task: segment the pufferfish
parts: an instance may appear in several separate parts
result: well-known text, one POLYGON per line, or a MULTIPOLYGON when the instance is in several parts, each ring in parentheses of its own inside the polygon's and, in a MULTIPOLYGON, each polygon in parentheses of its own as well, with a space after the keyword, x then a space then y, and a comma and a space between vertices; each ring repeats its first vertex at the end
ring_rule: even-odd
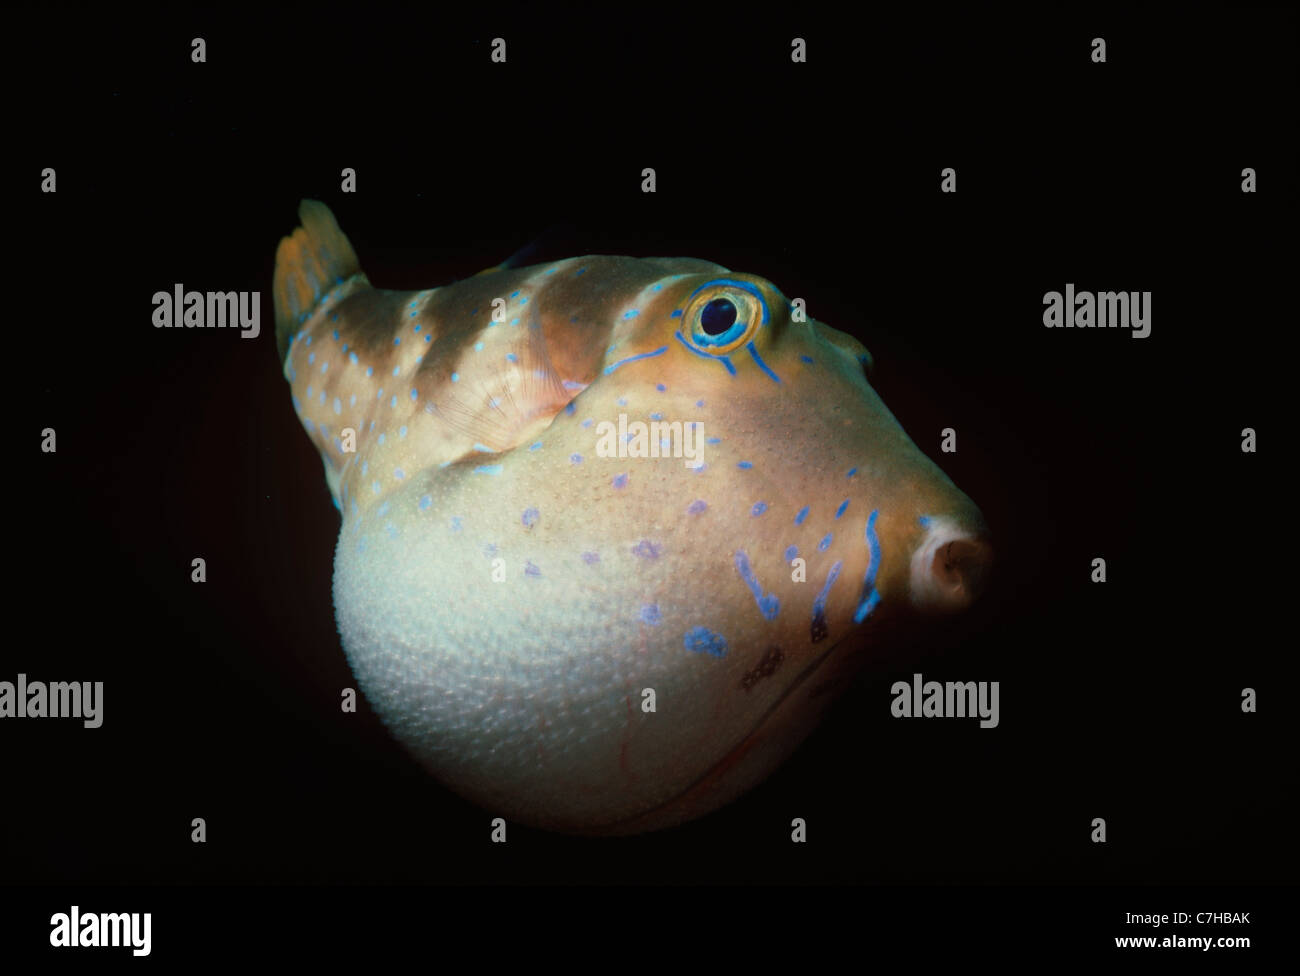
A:
POLYGON ((341 525, 334 558, 333 599, 341 642, 361 690, 395 738, 441 782, 496 817, 573 834, 629 834, 672 826, 716 809, 762 781, 806 736, 887 617, 961 608, 971 600, 991 559, 981 511, 912 442, 866 380, 870 354, 856 339, 808 317, 765 278, 694 258, 579 257, 528 267, 501 266, 457 283, 414 292, 375 289, 326 205, 304 200, 298 229, 279 243, 274 281, 277 344, 297 415, 320 454, 341 525))

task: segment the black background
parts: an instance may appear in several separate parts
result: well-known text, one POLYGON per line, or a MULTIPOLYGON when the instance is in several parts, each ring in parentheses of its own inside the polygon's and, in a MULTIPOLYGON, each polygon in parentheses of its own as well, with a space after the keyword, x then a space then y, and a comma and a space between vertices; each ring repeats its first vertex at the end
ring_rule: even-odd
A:
POLYGON ((33 7, 9 40, 22 77, 12 96, 9 378, 21 390, 12 409, 11 617, 26 623, 6 643, 2 679, 105 681, 105 725, 92 732, 71 721, 4 723, 3 881, 27 883, 649 882, 1270 883, 1296 878, 1283 786, 1294 781, 1291 481, 1278 461, 1290 453, 1296 247, 1295 13, 1236 9, 832 15, 790 8, 448 13, 309 6, 272 13, 87 14, 33 7), (539 262, 586 253, 695 256, 766 276, 819 319, 863 339, 877 359, 873 384, 914 440, 982 507, 999 547, 995 583, 974 612, 881 654, 803 748, 762 786, 710 817, 667 832, 620 840, 573 839, 512 825, 507 846, 489 844, 489 814, 450 795, 415 765, 367 708, 341 715, 338 689, 353 684, 332 619, 330 583, 338 520, 276 361, 269 288, 276 241, 294 228, 300 197, 327 201, 377 287, 422 288, 470 275, 540 237, 539 262), (1001 726, 892 720, 889 686, 916 671, 941 679, 1001 681, 1001 726), (260 291, 262 337, 152 329, 150 296, 179 282, 188 289, 260 291), (1152 291, 1152 336, 1042 328, 1042 296, 1069 283, 1080 289, 1152 291), (958 429, 959 453, 938 454, 940 428, 958 429), (58 430, 57 455, 34 448, 43 427, 58 430), (492 37, 508 39, 508 64, 488 62, 492 37), (809 64, 789 62, 793 36, 808 39, 809 64), (789 843, 793 816, 808 820, 809 844, 789 843), (57 168, 58 193, 38 192, 42 167, 57 168), (939 193, 941 168, 957 169, 958 194, 939 193), (338 192, 342 167, 357 168, 357 194, 338 192), (1109 583, 1088 582, 1093 557, 1107 559, 1109 583), (1258 430, 1259 454, 1239 451, 1244 426, 1258 430), (1258 689, 1260 713, 1241 714, 1245 686, 1258 689), (207 819, 208 843, 190 843, 191 818, 207 819), (1092 37, 1106 37, 1108 64, 1090 62, 1092 37), (1092 817, 1107 819, 1108 843, 1090 843, 1092 817), (1259 193, 1239 191, 1244 166, 1258 171, 1259 193), (193 557, 207 559, 208 583, 189 582, 193 557), (189 62, 194 36, 206 38, 208 64, 189 62), (658 193, 639 191, 644 166, 657 169, 658 193))

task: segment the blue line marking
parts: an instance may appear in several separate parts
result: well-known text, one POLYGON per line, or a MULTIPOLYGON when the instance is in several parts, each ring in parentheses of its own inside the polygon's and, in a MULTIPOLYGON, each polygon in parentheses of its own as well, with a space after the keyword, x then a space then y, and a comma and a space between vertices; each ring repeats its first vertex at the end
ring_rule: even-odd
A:
POLYGON ((691 345, 683 336, 679 329, 674 333, 679 342, 691 352, 700 357, 711 360, 721 362, 734 377, 736 370, 728 357, 724 356, 715 356, 704 352, 691 345))
POLYGON ((842 561, 838 561, 831 567, 824 585, 814 602, 813 609, 813 620, 824 615, 825 605, 831 588, 837 579, 842 567, 842 561))
POLYGON ((620 367, 631 362, 660 355, 667 351, 667 347, 665 346, 656 350, 627 357, 604 368, 604 375, 610 374, 620 367))
POLYGON ((881 560, 881 546, 875 531, 875 524, 880 511, 874 509, 867 519, 864 535, 870 551, 870 562, 864 577, 862 597, 854 616, 854 623, 861 623, 872 611, 881 599, 874 587, 874 582, 881 560))
POLYGON ((775 619, 779 611, 780 603, 778 598, 772 593, 764 594, 761 586, 752 572, 747 554, 744 550, 737 550, 734 556, 735 566, 754 597, 761 614, 769 621, 775 619))
POLYGON ((752 339, 746 347, 756 364, 776 383, 781 383, 780 377, 771 370, 763 361, 755 348, 752 339))

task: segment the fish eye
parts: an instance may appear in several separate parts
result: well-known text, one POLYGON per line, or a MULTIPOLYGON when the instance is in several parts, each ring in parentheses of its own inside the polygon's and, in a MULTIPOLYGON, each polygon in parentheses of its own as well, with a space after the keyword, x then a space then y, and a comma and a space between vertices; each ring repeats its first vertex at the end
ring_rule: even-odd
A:
POLYGON ((751 340, 758 328, 762 317, 762 310, 758 301, 748 293, 737 288, 715 286, 701 290, 686 310, 686 321, 690 326, 688 337, 693 345, 712 355, 724 355, 751 340))
POLYGON ((703 331, 710 336, 718 336, 724 334, 733 324, 737 317, 737 311, 735 306, 728 298, 716 298, 707 303, 701 313, 700 322, 703 331))

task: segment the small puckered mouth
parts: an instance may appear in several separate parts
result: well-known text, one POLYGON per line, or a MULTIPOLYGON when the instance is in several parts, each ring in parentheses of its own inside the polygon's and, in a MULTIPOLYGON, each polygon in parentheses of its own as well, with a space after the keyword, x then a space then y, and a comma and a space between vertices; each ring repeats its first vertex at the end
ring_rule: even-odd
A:
POLYGON ((911 596, 913 604, 924 609, 956 611, 969 606, 983 588, 992 560, 992 548, 983 529, 973 529, 949 518, 938 517, 930 520, 926 535, 912 557, 911 568, 911 596))

